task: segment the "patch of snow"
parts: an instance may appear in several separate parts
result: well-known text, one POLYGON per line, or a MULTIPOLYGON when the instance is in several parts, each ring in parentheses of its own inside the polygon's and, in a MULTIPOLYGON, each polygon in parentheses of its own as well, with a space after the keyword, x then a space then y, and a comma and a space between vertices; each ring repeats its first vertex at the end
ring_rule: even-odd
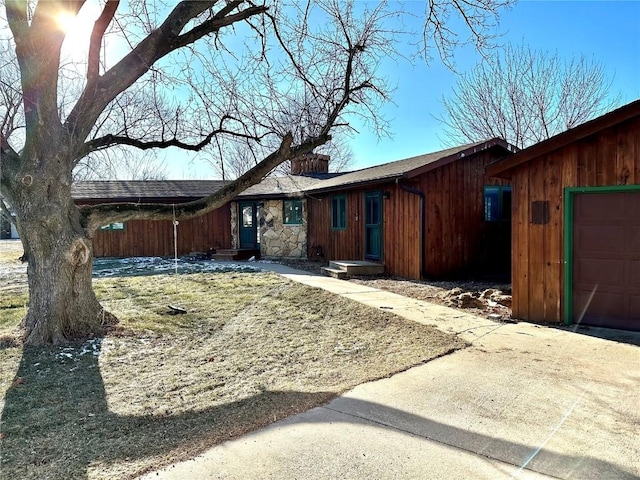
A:
POLYGON ((27 265, 26 263, 12 263, 10 264, 6 263, 4 264, 0 264, 0 282, 4 283, 3 280, 7 280, 9 281, 13 280, 18 276, 26 275, 27 265))
MULTIPOLYGON (((158 257, 136 257, 132 258, 115 259, 113 258, 100 258, 94 260, 93 271, 93 276, 97 278, 120 276, 125 276, 157 274, 167 274, 175 272, 175 263, 174 259, 158 257)), ((240 264, 207 260, 194 260, 180 259, 178 263, 178 274, 187 273, 201 273, 214 272, 218 273, 231 272, 246 272, 251 273, 260 271, 259 268, 245 264, 240 264)))

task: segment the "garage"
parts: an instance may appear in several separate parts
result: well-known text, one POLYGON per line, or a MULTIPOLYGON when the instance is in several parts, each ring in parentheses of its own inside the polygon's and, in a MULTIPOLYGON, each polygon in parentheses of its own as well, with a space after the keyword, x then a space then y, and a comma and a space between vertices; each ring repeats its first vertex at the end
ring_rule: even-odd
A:
POLYGON ((588 193, 577 193, 573 195, 573 233, 572 284, 573 322, 586 325, 640 331, 640 191, 608 191, 601 193, 596 190, 588 193))
POLYGON ((583 328, 601 327, 640 331, 640 99, 490 164, 486 170, 486 174, 510 181, 512 192, 512 317, 516 319, 546 324, 572 325, 579 332, 583 328))

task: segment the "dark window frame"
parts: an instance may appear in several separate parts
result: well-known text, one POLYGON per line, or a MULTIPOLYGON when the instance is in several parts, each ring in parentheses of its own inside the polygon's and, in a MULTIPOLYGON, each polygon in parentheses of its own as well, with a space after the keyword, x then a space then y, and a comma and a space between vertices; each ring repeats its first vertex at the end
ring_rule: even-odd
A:
POLYGON ((102 226, 99 228, 100 230, 117 231, 124 231, 125 229, 125 222, 114 222, 107 225, 102 226))
POLYGON ((346 213, 347 209, 346 204, 346 195, 337 195, 332 197, 331 202, 331 224, 332 230, 346 230, 347 226, 346 217, 346 213))
POLYGON ((303 204, 302 199, 287 199, 283 201, 283 225, 299 225, 303 224, 303 204), (290 213, 288 218, 287 207, 288 203, 290 213), (296 211, 296 207, 298 207, 297 214, 296 211))
POLYGON ((485 185, 483 191, 483 208, 484 220, 487 222, 507 222, 511 221, 511 206, 512 190, 511 186, 497 185, 485 185))

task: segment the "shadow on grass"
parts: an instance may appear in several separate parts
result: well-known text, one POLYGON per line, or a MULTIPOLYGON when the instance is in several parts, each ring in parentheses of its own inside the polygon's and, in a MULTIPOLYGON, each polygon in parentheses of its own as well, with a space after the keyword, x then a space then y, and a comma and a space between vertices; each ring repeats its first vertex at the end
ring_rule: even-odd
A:
POLYGON ((276 392, 266 391, 244 400, 203 410, 160 416, 124 416, 110 412, 98 361, 101 340, 96 340, 88 350, 86 345, 70 349, 41 349, 25 348, 12 386, 7 392, 0 425, 0 470, 3 478, 22 478, 77 479, 88 478, 88 468, 110 468, 97 475, 106 478, 127 478, 159 467, 163 461, 184 459, 195 455, 210 446, 303 410, 325 403, 336 395, 331 393, 276 392), (112 464, 129 462, 137 465, 107 467, 112 464))
MULTIPOLYGON (((13 385, 7 392, 0 425, 2 435, 0 455, 2 478, 41 479, 86 479, 90 469, 95 469, 91 476, 105 478, 129 478, 160 467, 164 464, 192 457, 211 446, 277 420, 325 403, 336 396, 332 393, 273 392, 266 391, 244 400, 203 410, 160 416, 126 416, 110 412, 98 361, 101 341, 97 340, 92 344, 71 349, 25 349, 13 385)), ((376 403, 342 396, 330 404, 329 409, 345 413, 344 419, 349 423, 403 431, 433 441, 509 464, 558 477, 631 479, 637 477, 614 463, 594 458, 569 455, 470 431, 376 403)), ((326 417, 321 415, 300 420, 326 422, 326 417)))

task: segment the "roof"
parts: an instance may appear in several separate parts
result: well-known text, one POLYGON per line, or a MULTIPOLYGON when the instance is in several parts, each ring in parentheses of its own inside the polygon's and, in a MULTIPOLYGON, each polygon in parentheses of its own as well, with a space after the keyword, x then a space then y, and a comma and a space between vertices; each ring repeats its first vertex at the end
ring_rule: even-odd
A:
POLYGON ((250 187, 238 195, 243 198, 252 197, 257 197, 261 198, 270 197, 295 196, 302 196, 303 192, 323 182, 321 178, 306 176, 289 175, 278 177, 266 177, 259 183, 250 187))
POLYGON ((327 190, 333 190, 368 183, 380 183, 401 178, 412 178, 469 155, 495 147, 503 149, 507 152, 516 152, 517 148, 498 138, 491 140, 473 143, 413 157, 355 171, 344 174, 321 182, 308 189, 315 192, 327 190))
MULTIPOLYGON (((470 155, 493 148, 500 148, 506 153, 517 151, 517 148, 500 139, 493 139, 434 152, 342 174, 336 173, 311 175, 291 175, 276 177, 268 177, 239 194, 239 198, 246 199, 276 198, 302 196, 305 192, 314 192, 329 191, 367 184, 388 182, 400 178, 411 178, 470 155)), ((144 199, 152 199, 157 202, 163 199, 195 199, 210 195, 224 186, 227 182, 220 180, 175 180, 129 181, 113 180, 111 181, 91 181, 79 182, 72 185, 72 197, 76 200, 86 200, 110 202, 115 201, 138 201, 144 199)))
POLYGON ((169 180, 135 181, 109 180, 111 181, 86 181, 74 183, 72 187, 72 197, 76 200, 102 200, 109 201, 127 199, 137 200, 142 199, 180 198, 193 199, 204 197, 212 194, 228 183, 220 180, 169 180))
POLYGON ((507 158, 499 160, 487 166, 486 171, 487 175, 492 176, 509 176, 508 171, 535 158, 541 156, 610 127, 634 118, 640 116, 640 99, 626 105, 594 119, 584 123, 527 148, 507 158))

